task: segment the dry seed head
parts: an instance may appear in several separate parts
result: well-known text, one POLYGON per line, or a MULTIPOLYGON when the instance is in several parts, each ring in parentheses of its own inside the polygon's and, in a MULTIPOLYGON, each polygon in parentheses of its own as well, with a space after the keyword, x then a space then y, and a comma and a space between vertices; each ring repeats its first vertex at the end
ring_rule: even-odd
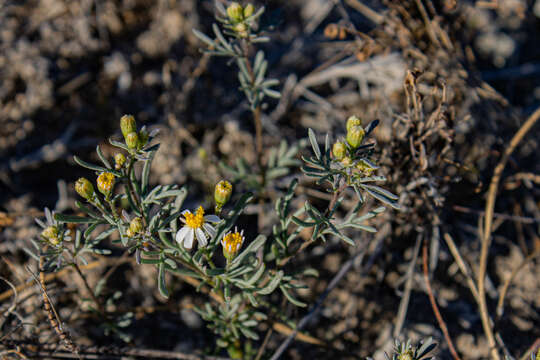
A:
POLYGON ((91 182, 85 178, 80 178, 76 181, 75 185, 75 189, 78 194, 82 197, 87 200, 91 200, 93 198, 94 194, 94 190, 93 186, 91 182))
POLYGON ((123 136, 126 137, 129 133, 137 131, 137 127, 136 122, 133 116, 131 115, 125 115, 121 117, 120 121, 120 125, 123 136))
POLYGON ((360 146, 364 138, 365 134, 365 130, 359 125, 355 125, 357 126, 351 126, 347 133, 347 137, 346 138, 349 145, 354 149, 355 149, 360 146))
POLYGON ((106 196, 108 196, 111 192, 114 186, 115 182, 115 178, 113 174, 109 172, 103 172, 98 176, 97 181, 97 186, 99 191, 106 196))
POLYGON ((347 132, 349 132, 351 127, 356 126, 361 126, 362 122, 361 123, 361 119, 354 115, 352 116, 351 116, 347 119, 346 126, 347 132))
POLYGON ((334 143, 332 150, 333 155, 336 160, 341 160, 345 157, 346 153, 346 148, 345 144, 341 141, 336 141, 338 142, 334 143))

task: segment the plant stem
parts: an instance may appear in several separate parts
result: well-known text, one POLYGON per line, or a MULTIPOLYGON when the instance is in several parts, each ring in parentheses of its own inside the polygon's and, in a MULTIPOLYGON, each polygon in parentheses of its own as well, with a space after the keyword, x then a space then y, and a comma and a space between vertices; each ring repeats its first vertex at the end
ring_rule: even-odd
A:
POLYGON ((70 264, 75 270, 79 276, 82 280, 85 287, 87 291, 90 295, 93 301, 96 305, 98 309, 102 316, 106 317, 106 313, 104 308, 102 304, 99 300, 95 295, 93 291, 89 285, 85 277, 76 262, 74 262, 70 264))
POLYGON ((490 349, 491 357, 496 360, 501 359, 497 348, 495 339, 488 312, 487 303, 485 292, 485 281, 489 249, 491 242, 491 235, 495 204, 498 187, 503 171, 510 156, 526 134, 535 124, 540 117, 540 108, 538 108, 525 122, 511 140, 509 145, 505 150, 494 171, 489 188, 485 209, 485 219, 482 240, 477 285, 479 297, 479 308, 483 327, 490 349))

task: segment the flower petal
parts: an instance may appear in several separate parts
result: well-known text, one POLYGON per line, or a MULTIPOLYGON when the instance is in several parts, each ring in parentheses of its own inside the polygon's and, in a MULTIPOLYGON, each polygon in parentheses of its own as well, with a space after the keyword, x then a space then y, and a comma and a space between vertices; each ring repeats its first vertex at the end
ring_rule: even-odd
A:
POLYGON ((193 245, 194 236, 194 232, 192 228, 188 228, 189 230, 189 231, 186 236, 184 243, 184 247, 187 249, 191 249, 193 245))
POLYGON ((188 231, 189 231, 189 227, 185 226, 184 226, 177 232, 176 236, 176 240, 180 245, 184 240, 185 238, 188 231))
POLYGON ((197 228, 196 230, 195 228, 195 233, 200 246, 204 248, 207 244, 207 240, 206 236, 203 231, 199 228, 197 228))
POLYGON ((222 220, 217 216, 215 215, 206 215, 205 217, 204 215, 204 219, 210 222, 212 222, 216 223, 222 220))
POLYGON ((216 230, 212 225, 205 223, 204 222, 203 227, 210 236, 212 238, 214 238, 216 234, 216 230))

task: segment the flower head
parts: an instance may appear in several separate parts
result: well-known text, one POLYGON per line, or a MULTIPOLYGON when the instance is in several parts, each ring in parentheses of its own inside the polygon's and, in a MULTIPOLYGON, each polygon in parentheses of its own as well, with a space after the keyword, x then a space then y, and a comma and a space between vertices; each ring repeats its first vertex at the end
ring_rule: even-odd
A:
POLYGON ((220 208, 227 203, 231 196, 232 192, 232 186, 230 182, 225 180, 221 180, 215 185, 214 199, 218 209, 222 209, 220 208))
POLYGON ((354 126, 361 126, 362 122, 361 123, 361 119, 354 115, 347 119, 346 126, 347 132, 354 126))
POLYGON ((132 115, 125 115, 121 117, 120 121, 120 125, 123 136, 126 137, 129 133, 137 131, 137 127, 135 119, 132 115))
POLYGON ((126 157, 121 153, 116 153, 114 157, 115 163, 115 168, 116 170, 120 170, 122 168, 126 161, 126 157))
POLYGON ((92 199, 94 195, 94 189, 92 184, 88 179, 84 178, 80 178, 76 181, 75 185, 75 189, 78 194, 82 197, 88 200, 92 199))
POLYGON ((236 255, 240 249, 244 241, 243 230, 240 233, 235 226, 235 231, 231 233, 231 232, 227 233, 223 238, 221 242, 223 249, 223 254, 229 261, 233 259, 236 255))
POLYGON ((341 141, 336 141, 338 142, 334 143, 332 150, 333 155, 336 160, 341 160, 345 157, 346 153, 346 148, 345 144, 341 141))
POLYGON ((115 182, 115 178, 113 174, 109 172, 103 172, 98 176, 97 181, 97 186, 99 191, 106 196, 109 196, 114 186, 115 182))
POLYGON ((49 226, 41 232, 41 236, 47 240, 53 245, 58 245, 60 242, 58 228, 55 226, 49 226))
POLYGON ((202 248, 208 244, 208 237, 211 238, 215 237, 216 232, 215 228, 208 223, 218 223, 221 219, 215 215, 204 215, 204 210, 201 205, 194 214, 188 210, 183 211, 184 219, 180 219, 185 225, 176 233, 176 240, 179 244, 183 244, 184 248, 191 249, 192 247, 194 238, 196 238, 202 248))
POLYGON ((347 133, 346 139, 350 146, 354 149, 358 148, 361 144, 363 140, 365 135, 365 131, 362 127, 361 125, 353 125, 355 126, 351 126, 347 133))
POLYGON ((135 132, 131 132, 126 135, 125 138, 126 145, 127 145, 129 149, 134 149, 138 147, 139 143, 139 137, 137 133, 135 132))
POLYGON ((227 7, 226 11, 228 16, 230 20, 234 22, 238 22, 243 20, 243 10, 242 6, 238 3, 237 2, 233 2, 227 7))

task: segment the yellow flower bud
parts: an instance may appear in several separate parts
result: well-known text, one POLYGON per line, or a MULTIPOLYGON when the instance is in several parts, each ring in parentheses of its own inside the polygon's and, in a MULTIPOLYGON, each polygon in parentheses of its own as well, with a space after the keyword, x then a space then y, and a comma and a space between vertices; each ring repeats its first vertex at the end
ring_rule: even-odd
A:
POLYGON ((403 353, 398 356, 398 360, 413 360, 413 355, 411 350, 407 350, 407 351, 403 353))
POLYGON ((214 199, 216 203, 219 207, 220 208, 227 203, 227 202, 230 198, 232 193, 232 184, 226 180, 222 180, 216 184, 215 188, 214 199))
POLYGON ((244 18, 247 18, 254 14, 254 6, 250 3, 246 5, 243 10, 243 14, 244 18))
POLYGON ((91 200, 94 196, 94 190, 93 186, 91 182, 85 178, 80 178, 76 181, 75 185, 75 189, 78 194, 82 197, 87 200, 91 200))
POLYGON ((352 159, 348 156, 344 157, 341 161, 341 164, 346 167, 348 167, 352 165, 352 159))
POLYGON ((41 233, 41 236, 46 239, 57 238, 58 236, 58 230, 56 226, 48 226, 48 227, 44 229, 41 233))
POLYGON ((137 127, 136 122, 133 116, 131 115, 125 115, 121 117, 120 121, 120 125, 123 136, 126 137, 129 133, 137 131, 137 127))
POLYGON ((144 227, 142 219, 143 218, 137 217, 130 221, 129 230, 134 234, 140 233, 143 231, 144 227))
POLYGON ((103 172, 98 176, 97 181, 97 186, 99 191, 106 196, 109 196, 114 186, 115 182, 115 178, 113 174, 109 172, 103 172))
POLYGON ((364 160, 361 160, 356 164, 356 168, 360 171, 362 175, 367 176, 371 176, 374 171, 379 167, 375 166, 375 168, 373 165, 368 162, 364 160))
POLYGON ((138 149, 140 149, 144 147, 148 142, 149 137, 149 133, 145 130, 141 130, 138 135, 138 146, 137 144, 138 149))
POLYGON ((130 228, 129 227, 126 231, 127 238, 128 237, 130 238, 135 236, 135 233, 132 232, 130 228))
POLYGON ((131 149, 136 149, 139 145, 139 137, 136 132, 132 132, 128 134, 127 135, 125 138, 126 145, 131 149))
POLYGON ((234 26, 234 28, 235 32, 242 38, 247 38, 249 34, 248 32, 248 28, 246 24, 242 22, 239 23, 234 26))
POLYGON ((539 348, 537 353, 536 356, 536 360, 540 360, 540 348, 539 348))
POLYGON ((364 138, 365 134, 365 132, 362 126, 358 125, 357 126, 353 126, 348 130, 346 139, 347 139, 348 144, 354 149, 355 149, 360 146, 364 138))
POLYGON ((347 132, 349 132, 351 127, 356 126, 361 126, 361 119, 354 115, 347 119, 346 126, 347 132))
POLYGON ((336 141, 338 142, 334 143, 332 150, 333 155, 336 160, 341 160, 345 157, 346 153, 346 148, 345 144, 341 141, 336 141))
POLYGON ((232 2, 227 8, 227 14, 229 18, 232 22, 238 22, 243 20, 243 10, 242 6, 238 3, 236 2, 232 2))
POLYGON ((118 170, 122 168, 125 163, 126 159, 124 155, 122 153, 118 153, 114 155, 115 165, 115 169, 118 170))

